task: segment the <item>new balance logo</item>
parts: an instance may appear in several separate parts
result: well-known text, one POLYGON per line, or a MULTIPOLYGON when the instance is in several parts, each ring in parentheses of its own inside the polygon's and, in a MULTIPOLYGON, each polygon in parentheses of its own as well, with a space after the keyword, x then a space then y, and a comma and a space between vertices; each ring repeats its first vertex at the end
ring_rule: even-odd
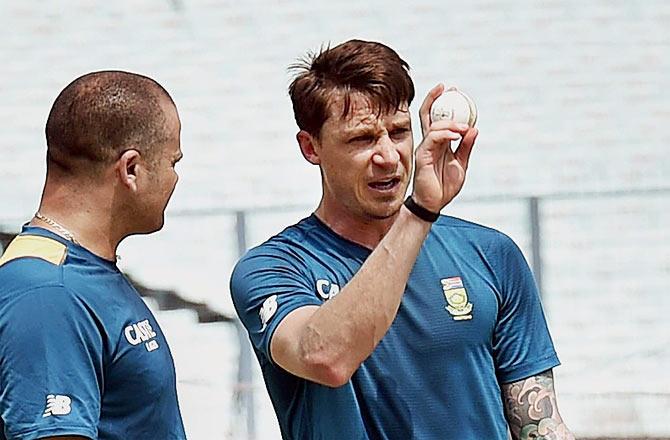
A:
POLYGON ((55 395, 51 394, 47 395, 46 402, 46 407, 42 418, 53 416, 60 416, 69 414, 71 411, 71 398, 65 395, 55 395))
POLYGON ((261 320, 262 326, 261 331, 263 331, 267 328, 267 324, 276 312, 278 307, 277 300, 277 295, 272 295, 265 300, 262 305, 259 315, 261 320))

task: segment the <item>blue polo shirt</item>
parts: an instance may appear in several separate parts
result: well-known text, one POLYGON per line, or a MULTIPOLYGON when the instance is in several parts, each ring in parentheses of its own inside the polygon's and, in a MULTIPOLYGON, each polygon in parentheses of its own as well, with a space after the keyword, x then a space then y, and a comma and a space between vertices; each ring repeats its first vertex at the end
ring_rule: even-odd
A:
POLYGON ((504 416, 500 384, 517 381, 542 372, 559 364, 547 327, 534 280, 523 255, 511 239, 498 231, 444 215, 433 225, 411 272, 397 316, 386 335, 348 383, 341 387, 331 388, 292 375, 273 362, 270 352, 270 344, 274 331, 285 316, 299 307, 322 304, 336 295, 356 273, 370 254, 369 250, 338 235, 312 215, 248 252, 235 267, 231 282, 231 293, 237 312, 248 331, 285 439, 416 439, 507 440, 507 424, 504 416))
POLYGON ((50 436, 74 435, 103 440, 140 439, 186 439, 177 400, 174 364, 168 345, 156 320, 136 291, 114 264, 42 228, 24 227, 23 232, 9 245, 0 261, 0 414, 4 428, 0 439, 35 439, 50 436))

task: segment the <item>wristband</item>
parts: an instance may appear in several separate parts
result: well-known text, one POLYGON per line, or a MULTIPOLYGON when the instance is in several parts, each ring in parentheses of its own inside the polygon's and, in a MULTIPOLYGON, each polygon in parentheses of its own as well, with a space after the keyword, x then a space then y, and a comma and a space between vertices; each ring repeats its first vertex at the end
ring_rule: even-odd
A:
POLYGON ((440 214, 430 211, 422 206, 418 204, 413 200, 412 196, 410 196, 405 200, 404 205, 408 210, 421 219, 428 222, 433 223, 439 218, 440 214))

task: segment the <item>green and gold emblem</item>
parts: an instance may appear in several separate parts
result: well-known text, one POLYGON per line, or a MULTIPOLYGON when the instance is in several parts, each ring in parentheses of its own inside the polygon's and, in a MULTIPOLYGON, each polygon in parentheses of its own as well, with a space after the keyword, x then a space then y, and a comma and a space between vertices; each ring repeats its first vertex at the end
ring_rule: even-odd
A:
POLYGON ((453 319, 458 321, 463 320, 468 320, 472 319, 473 304, 468 301, 467 291, 464 287, 460 277, 449 277, 451 278, 440 279, 446 300, 448 304, 445 308, 453 317, 453 319))

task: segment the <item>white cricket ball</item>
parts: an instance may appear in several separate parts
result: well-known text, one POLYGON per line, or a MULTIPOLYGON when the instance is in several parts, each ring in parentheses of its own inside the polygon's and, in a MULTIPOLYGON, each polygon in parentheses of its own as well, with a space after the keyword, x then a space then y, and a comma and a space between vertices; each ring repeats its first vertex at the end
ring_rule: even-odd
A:
POLYGON ((468 125, 473 128, 477 120, 477 110, 474 101, 464 93, 455 87, 449 87, 432 103, 430 114, 431 122, 435 122, 444 119, 448 119, 456 122, 469 124, 468 125))

